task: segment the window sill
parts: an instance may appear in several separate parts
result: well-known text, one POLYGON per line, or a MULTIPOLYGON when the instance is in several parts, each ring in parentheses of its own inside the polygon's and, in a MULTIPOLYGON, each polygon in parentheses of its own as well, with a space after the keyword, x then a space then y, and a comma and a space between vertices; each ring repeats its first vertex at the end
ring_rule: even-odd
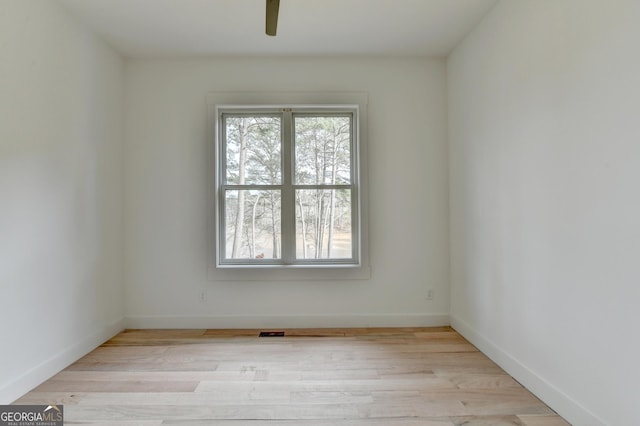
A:
POLYGON ((283 266, 281 265, 267 265, 263 266, 220 266, 222 267, 209 266, 208 271, 208 281, 324 281, 363 280, 370 279, 370 267, 350 265, 330 266, 318 266, 296 265, 283 266))

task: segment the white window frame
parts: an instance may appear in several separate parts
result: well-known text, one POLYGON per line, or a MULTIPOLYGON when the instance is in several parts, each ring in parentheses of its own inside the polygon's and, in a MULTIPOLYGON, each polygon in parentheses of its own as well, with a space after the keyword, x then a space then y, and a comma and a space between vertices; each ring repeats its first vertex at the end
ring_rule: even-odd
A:
MULTIPOLYGON (((370 277, 368 258, 368 228, 366 166, 366 112, 368 97, 366 93, 342 92, 270 92, 248 93, 213 92, 207 95, 210 126, 211 168, 212 196, 209 213, 210 223, 210 263, 208 274, 210 280, 322 280, 365 279, 370 277), (283 244, 282 261, 254 261, 250 259, 222 259, 224 253, 223 242, 218 236, 224 223, 223 213, 224 203, 224 159, 220 150, 222 132, 220 118, 223 112, 269 113, 283 110, 286 118, 283 122, 283 131, 292 124, 292 114, 352 113, 352 181, 348 188, 352 190, 352 245, 353 255, 351 259, 314 259, 296 260, 293 252, 285 252, 285 239, 295 239, 295 219, 288 218, 290 229, 281 229, 283 244)), ((283 147, 283 156, 290 159, 283 159, 283 167, 286 160, 292 163, 290 155, 294 155, 292 146, 283 147), (290 152, 285 155, 285 148, 290 152)), ((282 185, 291 183, 287 188, 292 191, 298 186, 291 182, 282 181, 282 185)), ((283 205, 283 214, 295 215, 293 211, 285 213, 283 205)), ((291 170, 287 172, 283 169, 283 180, 285 173, 293 174, 291 170)), ((296 250, 290 241, 291 250, 296 250)))

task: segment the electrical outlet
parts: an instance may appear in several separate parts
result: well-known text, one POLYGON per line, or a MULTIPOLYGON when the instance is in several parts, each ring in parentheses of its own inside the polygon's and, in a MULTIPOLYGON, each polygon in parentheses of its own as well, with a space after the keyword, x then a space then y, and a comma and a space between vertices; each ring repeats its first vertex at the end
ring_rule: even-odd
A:
POLYGON ((434 290, 432 289, 428 289, 427 292, 426 299, 429 300, 433 300, 434 298, 434 290))
POLYGON ((204 291, 202 291, 199 296, 199 300, 202 304, 203 303, 207 301, 207 293, 204 291))

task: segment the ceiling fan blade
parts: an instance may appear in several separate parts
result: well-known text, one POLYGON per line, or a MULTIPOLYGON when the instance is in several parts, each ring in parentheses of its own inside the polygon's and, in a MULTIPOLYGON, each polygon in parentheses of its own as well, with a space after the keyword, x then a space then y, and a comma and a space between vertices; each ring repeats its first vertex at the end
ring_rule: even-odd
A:
POLYGON ((280 0, 266 0, 266 34, 272 36, 276 35, 278 16, 280 0))

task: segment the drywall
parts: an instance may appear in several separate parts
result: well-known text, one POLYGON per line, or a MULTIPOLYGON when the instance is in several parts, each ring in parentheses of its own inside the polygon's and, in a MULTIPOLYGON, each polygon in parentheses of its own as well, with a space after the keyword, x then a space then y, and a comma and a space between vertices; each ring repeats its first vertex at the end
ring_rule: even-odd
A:
POLYGON ((122 116, 123 60, 75 21, 55 1, 1 1, 0 6, 0 242, 0 403, 8 403, 99 344, 123 326, 122 248, 122 116))
POLYGON ((445 99, 445 65, 443 60, 396 58, 227 58, 204 60, 128 60, 126 67, 126 137, 125 246, 126 308, 128 324, 133 327, 291 327, 391 325, 431 325, 448 323, 448 222, 445 99), (369 227, 371 279, 326 281, 219 281, 214 270, 209 280, 208 227, 213 214, 209 202, 213 189, 209 176, 207 94, 214 91, 335 91, 366 92, 368 96, 369 227), (434 289, 434 301, 426 300, 427 289, 434 289))
POLYGON ((451 310, 453 325, 575 425, 627 425, 640 423, 638 396, 640 344, 635 328, 640 322, 640 269, 637 262, 640 251, 640 153, 638 112, 640 108, 640 3, 636 1, 534 0, 500 2, 454 51, 448 61, 451 211, 452 290, 451 310))

